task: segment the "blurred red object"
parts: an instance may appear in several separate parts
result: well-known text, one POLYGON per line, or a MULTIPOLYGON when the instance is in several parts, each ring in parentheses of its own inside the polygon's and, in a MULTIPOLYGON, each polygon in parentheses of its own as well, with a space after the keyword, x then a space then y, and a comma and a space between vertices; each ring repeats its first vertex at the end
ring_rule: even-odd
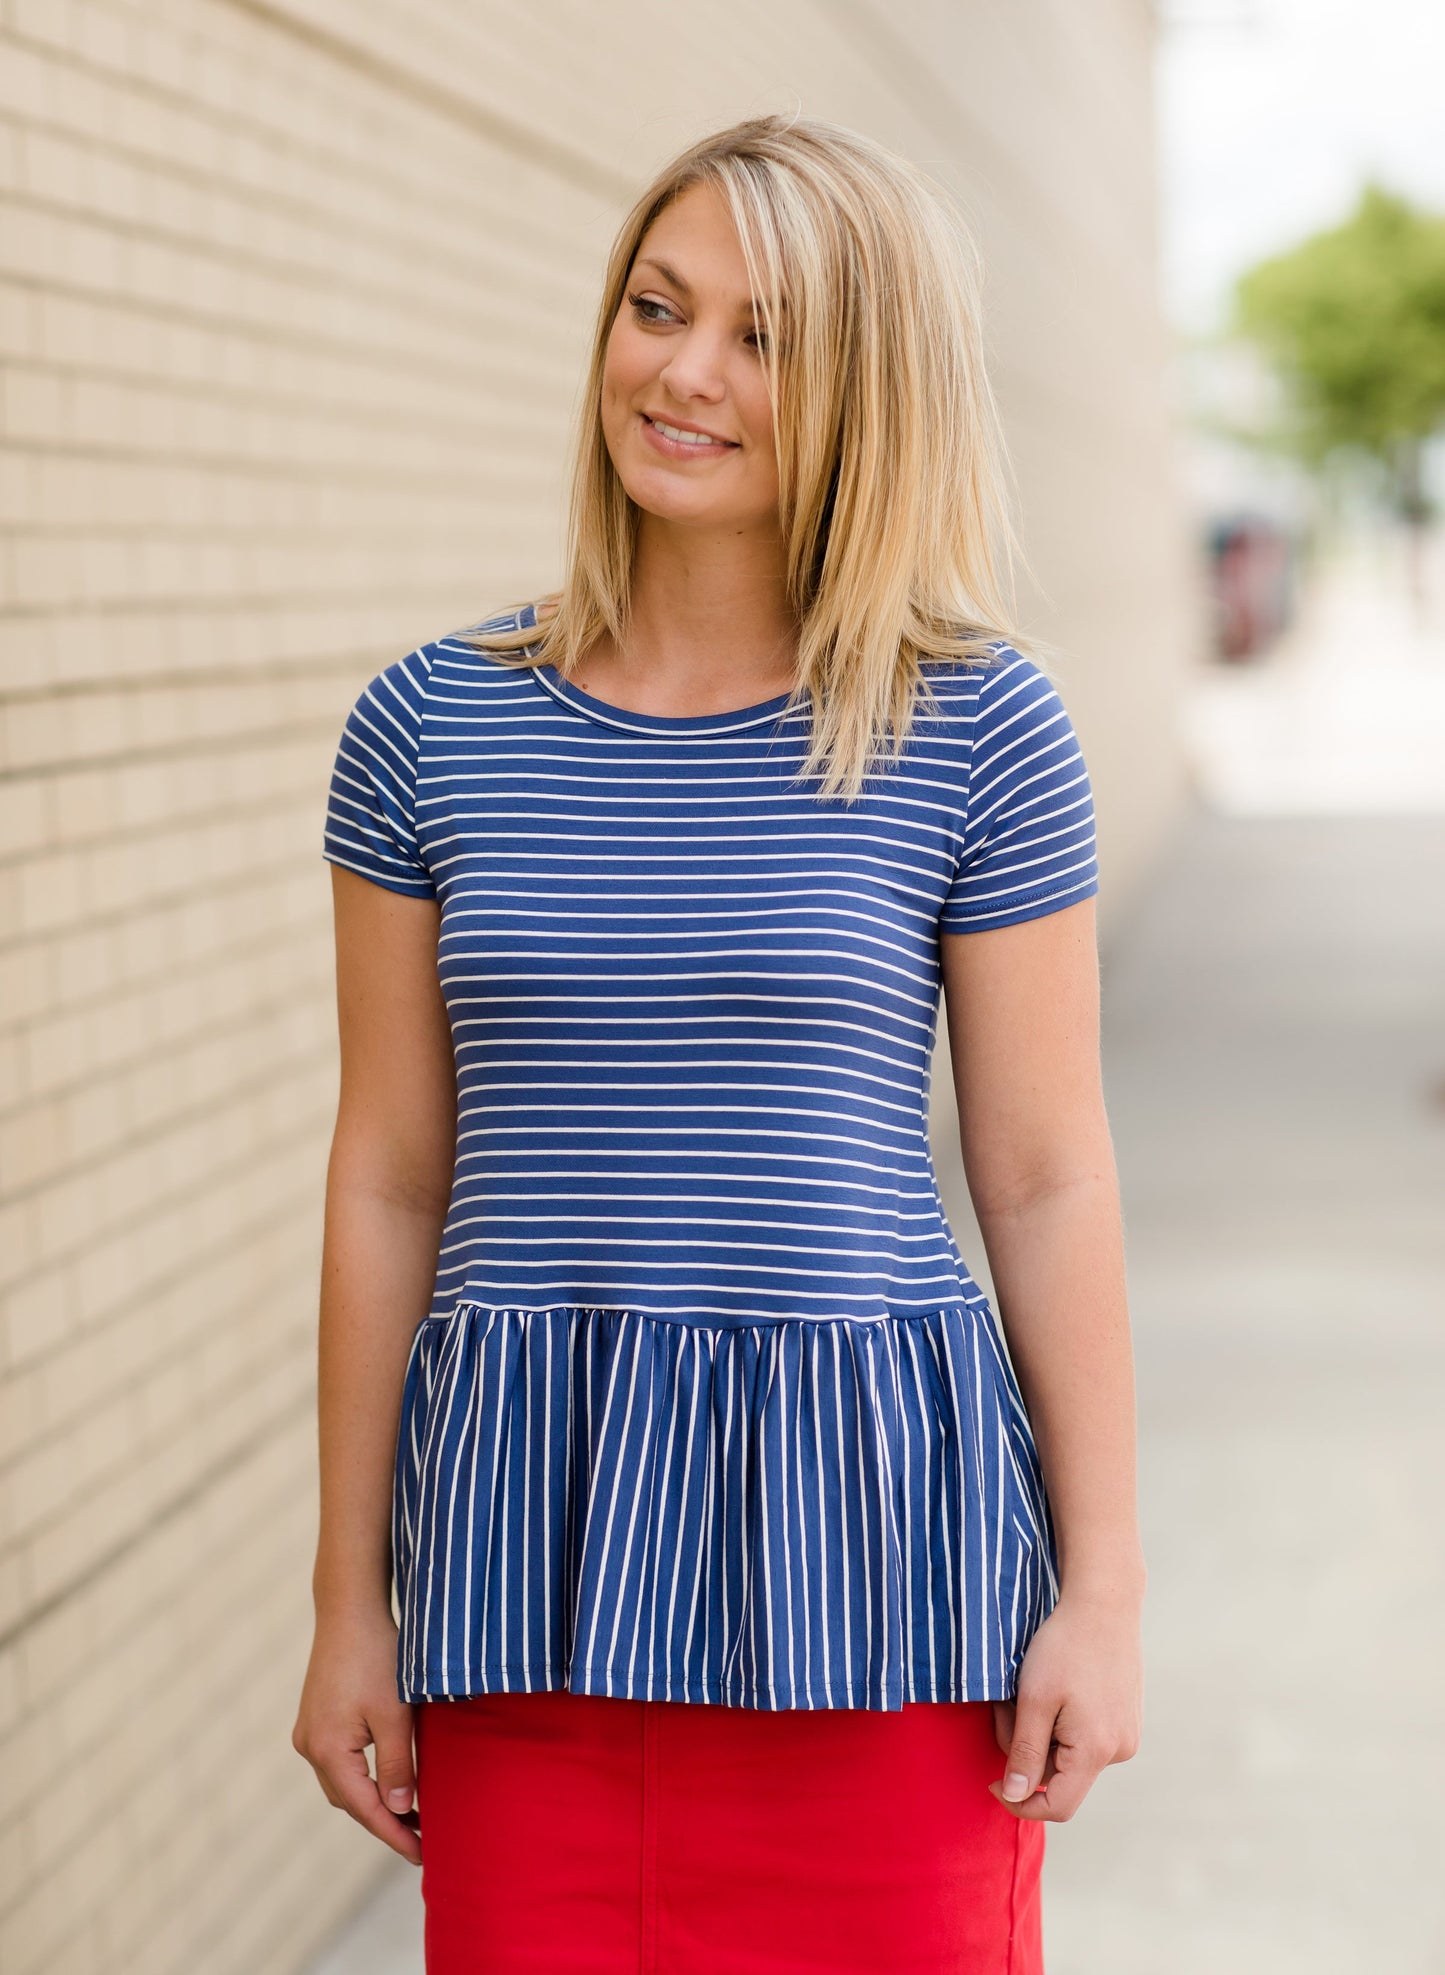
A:
POLYGON ((1244 514, 1215 522, 1209 538, 1215 647, 1217 655, 1229 660, 1244 660, 1260 655, 1288 624, 1293 606, 1295 549, 1290 536, 1276 521, 1244 514))

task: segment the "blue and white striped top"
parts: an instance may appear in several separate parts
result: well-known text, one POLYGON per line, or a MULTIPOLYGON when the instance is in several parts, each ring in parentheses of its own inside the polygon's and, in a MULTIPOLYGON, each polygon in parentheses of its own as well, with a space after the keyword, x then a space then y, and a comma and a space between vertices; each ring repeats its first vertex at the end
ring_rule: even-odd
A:
MULTIPOLYGON (((987 667, 946 660, 928 668, 943 716, 920 714, 902 761, 874 775, 851 807, 798 780, 810 710, 779 697, 729 714, 677 717, 616 710, 544 666, 511 666, 448 636, 423 646, 370 681, 345 720, 330 790, 323 855, 387 888, 439 903, 438 972, 454 1036, 459 1103, 454 1177, 430 1305, 406 1361, 391 1527, 399 1618, 398 1691, 404 1701, 537 1688, 761 1707, 899 1707, 905 1700, 1009 1698, 1027 1642, 1058 1596, 1054 1536, 1032 1434, 992 1308, 960 1257, 938 1190, 927 1133, 930 1069, 941 991, 939 934, 1005 926, 1082 901, 1097 890, 1092 791, 1074 731, 1055 688, 1034 663, 1003 643, 987 667)), ((487 627, 537 623, 530 606, 487 627)))

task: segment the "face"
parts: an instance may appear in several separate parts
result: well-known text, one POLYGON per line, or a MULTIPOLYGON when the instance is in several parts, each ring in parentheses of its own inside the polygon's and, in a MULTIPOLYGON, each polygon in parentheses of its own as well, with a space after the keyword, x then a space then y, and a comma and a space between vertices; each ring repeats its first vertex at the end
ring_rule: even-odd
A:
POLYGON ((607 346, 602 393, 602 423, 609 452, 630 498, 645 512, 674 525, 749 534, 778 530, 777 466, 761 348, 762 331, 755 327, 745 260, 731 217, 721 198, 710 187, 692 186, 651 224, 637 250, 607 346), (693 436, 669 437, 665 425, 693 436))

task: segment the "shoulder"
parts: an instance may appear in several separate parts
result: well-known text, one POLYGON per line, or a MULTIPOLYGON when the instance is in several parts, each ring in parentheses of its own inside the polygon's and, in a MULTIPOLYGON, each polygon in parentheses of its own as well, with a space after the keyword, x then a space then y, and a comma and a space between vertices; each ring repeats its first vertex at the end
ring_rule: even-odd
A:
POLYGON ((494 636, 500 640, 509 634, 535 628, 539 623, 538 604, 526 602, 472 622, 447 635, 450 640, 484 640, 494 636))
POLYGON ((1007 759, 1031 758, 1056 748, 1066 755, 1078 754, 1077 737, 1059 685, 1042 664, 1002 639, 991 644, 986 659, 948 661, 930 680, 949 726, 967 749, 971 780, 1007 759))
POLYGON ((1002 642, 995 646, 991 661, 982 671, 979 704, 980 718, 1013 718, 1027 708, 1063 706, 1058 683, 1042 665, 1010 644, 1002 642))
POLYGON ((536 652, 536 642, 526 634, 535 631, 539 620, 536 607, 531 602, 477 620, 439 637, 427 648, 433 678, 455 684, 469 679, 483 685, 513 682, 529 668, 521 661, 536 652))
POLYGON ((960 659, 950 658, 925 662, 922 668, 934 707, 933 730, 954 743, 973 769, 1000 748, 1014 747, 1029 741, 1046 742, 1051 735, 1078 745, 1060 689, 1045 667, 1004 640, 992 643, 985 657, 960 659))
POLYGON ((971 832, 1029 813, 1037 817, 1047 810, 1092 815, 1092 793, 1082 749, 1058 684, 1038 662, 1005 643, 979 679, 970 750, 966 803, 971 832))
POLYGON ((1058 709, 1063 704, 1059 687, 1044 666, 1001 638, 991 643, 985 656, 962 659, 948 658, 925 661, 922 670, 932 690, 947 711, 980 725, 1012 720, 1032 708, 1058 709))
POLYGON ((956 873, 940 922, 946 932, 1010 925, 1091 896, 1098 888, 1092 792, 1087 769, 1059 689, 1041 665, 1008 644, 978 674, 956 873))
POLYGON ((355 715, 363 719, 370 716, 393 724, 416 740, 428 715, 469 683, 505 685, 516 679, 518 669, 477 641, 491 636, 531 628, 537 621, 533 606, 528 605, 498 613, 432 638, 374 673, 356 701, 355 715))
POLYGON ((354 715, 364 721, 369 717, 407 729, 415 729, 421 721, 434 660, 435 645, 423 645, 382 667, 368 682, 357 699, 354 715))
POLYGON ((1012 814, 1023 802, 1090 802, 1088 773, 1080 743, 1059 686, 1044 665, 1003 639, 992 642, 986 657, 943 661, 929 679, 942 712, 942 733, 958 778, 958 797, 972 832, 1001 814, 1012 814))

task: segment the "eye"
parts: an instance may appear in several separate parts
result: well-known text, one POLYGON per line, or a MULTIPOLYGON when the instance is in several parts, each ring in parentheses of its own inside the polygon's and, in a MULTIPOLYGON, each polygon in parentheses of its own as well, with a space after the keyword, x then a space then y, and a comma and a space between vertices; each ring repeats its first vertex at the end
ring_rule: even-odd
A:
POLYGON ((770 335, 760 322, 755 330, 748 332, 745 340, 754 345, 760 354, 765 351, 783 356, 786 350, 788 340, 786 319, 779 327, 779 335, 775 338, 770 335))
POLYGON ((628 294, 627 299, 632 308, 637 319, 644 323, 655 324, 661 319, 657 316, 645 314, 644 310, 655 309, 662 311, 663 317, 671 317, 672 313, 665 304, 655 299, 635 294, 628 294))

